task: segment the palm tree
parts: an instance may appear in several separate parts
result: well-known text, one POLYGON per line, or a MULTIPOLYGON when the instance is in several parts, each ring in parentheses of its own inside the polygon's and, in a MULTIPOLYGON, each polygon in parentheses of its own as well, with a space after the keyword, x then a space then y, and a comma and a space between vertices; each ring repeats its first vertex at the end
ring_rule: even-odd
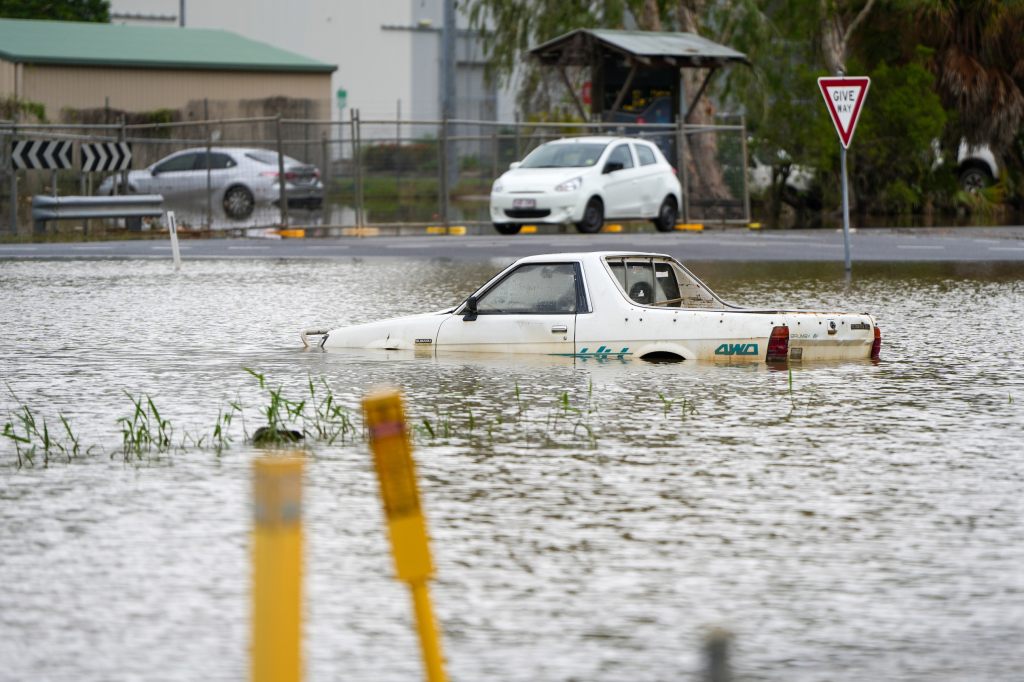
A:
POLYGON ((944 105, 959 114, 959 129, 952 132, 974 144, 988 143, 999 151, 1009 151, 1024 122, 1024 0, 920 0, 915 11, 921 43, 934 49, 933 67, 937 78, 937 86, 944 105))

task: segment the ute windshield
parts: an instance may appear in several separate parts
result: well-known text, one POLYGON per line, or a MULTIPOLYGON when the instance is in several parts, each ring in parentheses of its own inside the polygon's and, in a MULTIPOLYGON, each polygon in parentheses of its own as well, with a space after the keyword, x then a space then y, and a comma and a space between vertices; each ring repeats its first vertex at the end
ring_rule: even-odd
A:
POLYGON ((521 163, 520 168, 563 168, 590 167, 595 165, 608 143, 580 142, 569 142, 567 143, 549 143, 536 149, 521 163))

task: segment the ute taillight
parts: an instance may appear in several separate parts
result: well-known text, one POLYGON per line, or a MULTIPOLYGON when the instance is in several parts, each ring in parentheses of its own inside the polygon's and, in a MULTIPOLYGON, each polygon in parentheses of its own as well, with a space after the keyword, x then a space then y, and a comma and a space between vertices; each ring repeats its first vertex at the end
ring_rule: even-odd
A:
POLYGON ((879 327, 875 326, 874 329, 874 339, 872 345, 870 358, 874 360, 878 360, 880 356, 880 352, 882 340, 881 332, 879 327))
POLYGON ((768 362, 786 361, 789 350, 789 328, 785 326, 774 326, 768 342, 766 360, 768 362))

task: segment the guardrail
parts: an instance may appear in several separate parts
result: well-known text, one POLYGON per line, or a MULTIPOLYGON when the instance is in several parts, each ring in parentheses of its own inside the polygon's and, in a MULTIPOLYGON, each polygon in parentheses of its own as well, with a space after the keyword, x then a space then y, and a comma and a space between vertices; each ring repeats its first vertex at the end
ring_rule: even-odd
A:
POLYGON ((158 217, 162 215, 163 195, 151 195, 87 196, 67 196, 57 197, 46 195, 34 195, 32 202, 32 215, 36 230, 45 230, 46 221, 73 219, 112 219, 123 218, 140 225, 143 217, 158 217))

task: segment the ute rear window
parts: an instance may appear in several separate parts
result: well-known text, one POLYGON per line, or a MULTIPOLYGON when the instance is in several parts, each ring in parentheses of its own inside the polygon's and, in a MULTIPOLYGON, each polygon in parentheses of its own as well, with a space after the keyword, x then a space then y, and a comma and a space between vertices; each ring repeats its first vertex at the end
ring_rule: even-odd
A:
POLYGON ((726 305, 685 269, 670 259, 663 258, 609 257, 606 261, 619 286, 629 299, 640 305, 662 307, 687 308, 714 308, 726 305))

